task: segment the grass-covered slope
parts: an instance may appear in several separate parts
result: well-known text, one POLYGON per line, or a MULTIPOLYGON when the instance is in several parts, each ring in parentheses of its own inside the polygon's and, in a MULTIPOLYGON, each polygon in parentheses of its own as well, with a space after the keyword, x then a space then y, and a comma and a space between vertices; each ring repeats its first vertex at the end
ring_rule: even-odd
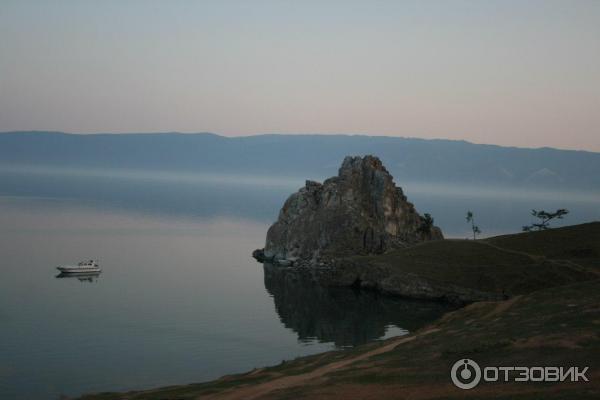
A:
POLYGON ((494 302, 478 302, 448 314, 431 325, 409 335, 363 346, 347 351, 331 352, 303 358, 244 374, 225 377, 212 382, 127 393, 109 393, 88 396, 84 399, 268 399, 436 399, 459 398, 488 399, 577 399, 600 398, 600 282, 597 278, 598 253, 600 224, 594 223, 541 232, 496 237, 479 242, 447 241, 418 246, 395 254, 386 254, 379 263, 466 286, 492 288, 509 285, 514 294, 509 300, 494 302), (453 363, 461 358, 471 358, 483 366, 587 366, 589 382, 571 383, 482 383, 474 389, 466 391, 454 387, 450 379, 450 370, 453 363))
POLYGON ((498 300, 540 289, 583 281, 599 277, 600 270, 597 266, 600 261, 600 222, 543 231, 502 236, 482 240, 446 240, 425 242, 409 248, 395 250, 379 255, 349 257, 338 262, 334 273, 329 273, 322 280, 325 284, 344 285, 359 282, 364 287, 372 287, 385 293, 413 297, 466 302, 485 300, 498 300))
POLYGON ((600 272, 600 221, 584 224, 570 226, 538 232, 532 232, 499 236, 487 239, 486 242, 502 248, 526 253, 537 256, 542 256, 549 259, 562 260, 570 260, 578 264, 588 266, 600 272))
POLYGON ((445 241, 432 242, 372 258, 373 263, 384 263, 390 267, 392 274, 412 274, 441 283, 445 283, 476 290, 511 295, 526 293, 537 289, 590 279, 590 272, 572 263, 559 262, 541 257, 518 253, 492 246, 485 241, 445 241))

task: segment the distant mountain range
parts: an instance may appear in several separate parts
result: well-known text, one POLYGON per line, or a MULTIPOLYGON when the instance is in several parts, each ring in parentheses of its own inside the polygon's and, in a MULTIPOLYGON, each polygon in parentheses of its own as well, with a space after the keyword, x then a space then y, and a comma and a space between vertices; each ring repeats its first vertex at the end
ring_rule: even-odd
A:
POLYGON ((418 139, 412 138, 338 135, 263 135, 230 138, 208 133, 189 134, 171 133, 107 134, 74 134, 36 131, 32 132, 0 132, 0 167, 28 166, 78 168, 106 168, 144 170, 177 171, 321 179, 336 174, 343 156, 372 154, 379 156, 400 185, 404 181, 429 183, 502 185, 562 189, 600 190, 600 153, 544 148, 534 149, 475 144, 463 141, 418 139))

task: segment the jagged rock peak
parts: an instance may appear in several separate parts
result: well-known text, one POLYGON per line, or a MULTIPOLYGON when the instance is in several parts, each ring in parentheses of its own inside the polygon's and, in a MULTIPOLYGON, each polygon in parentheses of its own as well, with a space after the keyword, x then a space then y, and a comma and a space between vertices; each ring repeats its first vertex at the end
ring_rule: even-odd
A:
POLYGON ((308 260, 316 263, 321 259, 345 255, 381 253, 391 248, 404 246, 423 241, 443 238, 441 230, 431 224, 429 220, 418 214, 412 203, 408 202, 401 189, 394 184, 392 177, 377 157, 369 155, 362 157, 345 157, 337 175, 322 182, 306 181, 305 186, 289 197, 281 209, 278 219, 269 229, 264 250, 260 255, 266 259, 285 260, 308 260))

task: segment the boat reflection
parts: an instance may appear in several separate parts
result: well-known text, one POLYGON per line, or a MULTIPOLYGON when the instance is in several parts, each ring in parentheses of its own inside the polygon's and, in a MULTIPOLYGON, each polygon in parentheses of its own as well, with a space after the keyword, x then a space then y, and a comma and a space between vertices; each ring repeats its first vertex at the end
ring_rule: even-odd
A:
POLYGON ((338 347, 349 347, 366 343, 385 337, 389 328, 393 328, 394 334, 401 334, 416 330, 433 321, 452 308, 442 303, 413 300, 381 295, 375 292, 338 287, 328 288, 320 286, 303 275, 269 264, 264 264, 264 283, 269 294, 273 297, 276 310, 283 324, 288 328, 296 332, 301 343, 317 340, 323 342, 332 342, 338 347))
POLYGON ((62 272, 55 276, 55 278, 76 278, 81 282, 93 282, 97 281, 101 273, 99 272, 93 272, 71 273, 64 273, 62 272))

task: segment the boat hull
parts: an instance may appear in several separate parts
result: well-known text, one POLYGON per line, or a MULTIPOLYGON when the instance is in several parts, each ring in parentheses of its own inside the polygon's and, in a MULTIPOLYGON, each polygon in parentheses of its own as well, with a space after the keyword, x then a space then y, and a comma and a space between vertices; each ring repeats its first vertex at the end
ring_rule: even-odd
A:
POLYGON ((57 268, 61 273, 66 274, 79 274, 94 273, 98 273, 102 271, 99 267, 91 268, 66 267, 57 267, 57 268))

